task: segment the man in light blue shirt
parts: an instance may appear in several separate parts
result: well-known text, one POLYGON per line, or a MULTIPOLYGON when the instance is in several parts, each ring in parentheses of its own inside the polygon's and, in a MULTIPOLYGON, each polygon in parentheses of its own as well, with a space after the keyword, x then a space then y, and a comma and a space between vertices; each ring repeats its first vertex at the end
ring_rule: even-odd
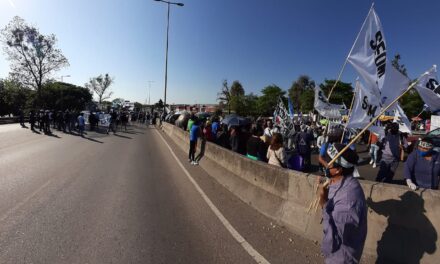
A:
POLYGON ((85 127, 85 122, 84 115, 85 114, 81 113, 80 114, 77 119, 78 119, 78 122, 79 132, 81 136, 82 138, 83 136, 83 135, 85 127))

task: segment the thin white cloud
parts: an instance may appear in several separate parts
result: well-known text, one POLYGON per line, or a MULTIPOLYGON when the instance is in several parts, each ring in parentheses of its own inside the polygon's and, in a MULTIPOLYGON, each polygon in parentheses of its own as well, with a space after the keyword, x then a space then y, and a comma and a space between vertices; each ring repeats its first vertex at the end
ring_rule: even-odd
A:
POLYGON ((14 9, 15 7, 15 5, 12 0, 8 0, 10 4, 14 9))

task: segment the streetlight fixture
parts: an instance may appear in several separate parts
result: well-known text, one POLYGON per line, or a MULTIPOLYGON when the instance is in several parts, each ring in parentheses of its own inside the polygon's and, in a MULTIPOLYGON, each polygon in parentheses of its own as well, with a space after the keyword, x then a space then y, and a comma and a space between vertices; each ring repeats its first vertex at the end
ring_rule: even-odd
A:
POLYGON ((167 29, 166 48, 166 55, 165 74, 165 80, 164 99, 164 112, 165 110, 166 105, 167 89, 167 74, 168 56, 169 37, 169 25, 170 9, 170 5, 176 5, 182 7, 185 5, 182 3, 173 2, 162 0, 153 0, 157 2, 162 2, 167 4, 167 29))

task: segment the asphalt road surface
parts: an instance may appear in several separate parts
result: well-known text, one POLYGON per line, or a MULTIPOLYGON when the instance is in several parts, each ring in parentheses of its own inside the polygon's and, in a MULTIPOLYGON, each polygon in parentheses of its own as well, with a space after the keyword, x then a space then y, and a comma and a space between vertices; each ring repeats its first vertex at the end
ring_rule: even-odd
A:
MULTIPOLYGON (((161 135, 155 128, 143 126, 132 126, 126 131, 108 135, 89 131, 85 138, 57 131, 51 136, 34 133, 16 124, 0 126, 0 263, 205 263, 256 263, 255 258, 230 233, 186 175, 162 140, 161 135)), ((209 176, 202 168, 189 165, 185 154, 168 140, 170 146, 191 176, 234 229, 241 235, 254 250, 270 263, 322 263, 319 247, 316 242, 307 240, 289 232, 243 203, 209 176)))

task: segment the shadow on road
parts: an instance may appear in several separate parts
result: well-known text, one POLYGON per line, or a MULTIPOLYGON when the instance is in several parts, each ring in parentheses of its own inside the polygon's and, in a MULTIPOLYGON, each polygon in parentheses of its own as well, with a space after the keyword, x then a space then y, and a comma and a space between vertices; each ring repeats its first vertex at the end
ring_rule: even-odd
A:
POLYGON ((135 135, 140 134, 145 134, 143 132, 133 131, 122 131, 122 133, 131 134, 135 135))
POLYGON ((98 140, 88 137, 83 137, 83 138, 88 140, 94 142, 98 143, 103 144, 104 142, 98 140))
POLYGON ((114 136, 115 136, 128 139, 133 139, 131 137, 125 136, 115 133, 114 136))
POLYGON ((402 263, 419 263, 424 253, 433 254, 436 250, 437 232, 434 226, 425 215, 424 201, 422 196, 412 191, 408 191, 400 196, 400 200, 391 199, 374 203, 370 196, 367 200, 369 208, 376 212, 377 214, 382 215, 388 218, 388 224, 381 238, 377 243, 377 259, 376 263, 397 263, 390 258, 402 263))
POLYGON ((201 142, 200 148, 200 152, 195 159, 198 162, 202 159, 205 153, 206 143, 206 139, 202 139, 201 142))
POLYGON ((52 133, 53 132, 48 132, 50 133, 45 133, 46 136, 52 137, 56 138, 61 139, 61 137, 57 135, 52 133))

